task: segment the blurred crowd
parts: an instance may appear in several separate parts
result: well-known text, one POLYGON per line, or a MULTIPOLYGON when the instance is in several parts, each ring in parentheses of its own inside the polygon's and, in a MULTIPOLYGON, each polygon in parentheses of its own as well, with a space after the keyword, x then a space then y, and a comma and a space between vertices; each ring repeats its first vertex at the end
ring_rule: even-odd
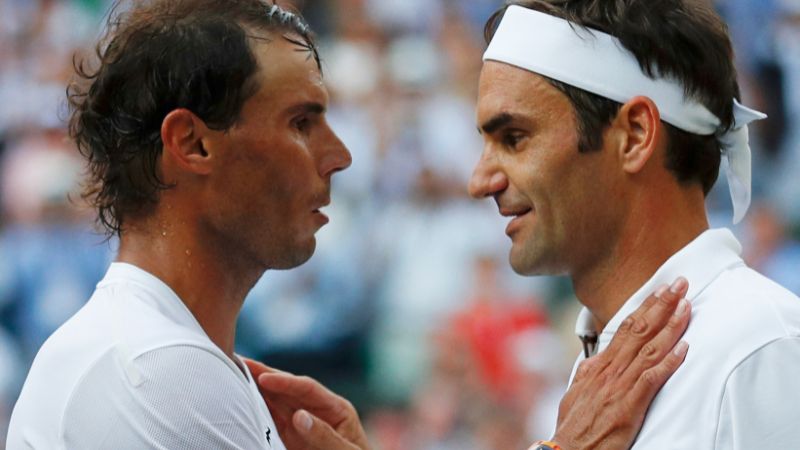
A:
MULTIPOLYGON (((334 178, 330 224, 318 233, 317 253, 306 265, 291 271, 267 273, 252 291, 241 314, 236 351, 285 369, 312 375, 352 400, 360 410, 377 449, 484 450, 523 448, 533 440, 549 436, 578 344, 572 330, 577 308, 568 280, 555 277, 522 278, 512 274, 506 261, 510 244, 503 234, 504 222, 491 201, 469 200, 465 185, 482 148, 473 111, 483 48, 482 25, 502 0, 281 0, 303 13, 318 34, 331 101, 329 121, 353 154, 353 167, 334 178)), ((88 55, 102 29, 109 0, 0 0, 0 449, 4 444, 7 419, 35 352, 50 333, 84 303, 114 256, 115 242, 93 229, 93 212, 83 205, 79 193, 84 164, 66 135, 65 87, 71 78, 74 55, 88 55)), ((745 102, 772 116, 752 130, 755 202, 745 222, 735 228, 751 265, 800 295, 800 184, 795 175, 800 172, 800 0, 717 0, 715 5, 729 22, 734 42, 745 102)), ((729 226, 731 208, 723 175, 707 201, 713 226, 729 226)))

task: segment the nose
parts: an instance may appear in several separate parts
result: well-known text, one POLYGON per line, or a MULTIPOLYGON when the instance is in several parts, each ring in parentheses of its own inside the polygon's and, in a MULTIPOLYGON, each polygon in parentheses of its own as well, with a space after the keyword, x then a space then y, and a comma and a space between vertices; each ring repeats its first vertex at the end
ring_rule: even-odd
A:
POLYGON ((508 178, 502 169, 497 165, 495 161, 484 152, 474 170, 469 182, 468 189, 470 196, 477 199, 495 195, 505 190, 508 186, 508 178))
POLYGON ((344 170, 350 166, 352 162, 352 157, 349 151, 336 134, 328 127, 329 135, 325 153, 320 160, 319 169, 320 176, 325 177, 330 177, 333 173, 344 170))

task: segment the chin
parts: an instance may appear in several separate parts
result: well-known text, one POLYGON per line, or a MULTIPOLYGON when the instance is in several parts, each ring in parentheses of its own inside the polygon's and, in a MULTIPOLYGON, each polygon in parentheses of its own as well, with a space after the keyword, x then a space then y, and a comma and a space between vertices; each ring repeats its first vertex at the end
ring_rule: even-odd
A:
POLYGON ((543 275, 543 273, 525 264, 519 263, 511 259, 510 263, 512 270, 517 274, 523 276, 528 276, 543 275))
POLYGON ((557 269, 557 264, 547 262, 543 255, 518 254, 512 249, 509 258, 509 262, 513 271, 519 275, 526 276, 561 275, 565 271, 557 269))
POLYGON ((312 237, 309 242, 300 243, 293 248, 283 257, 273 263, 270 267, 276 270, 287 270, 295 268, 307 262, 314 254, 316 246, 316 240, 312 237))

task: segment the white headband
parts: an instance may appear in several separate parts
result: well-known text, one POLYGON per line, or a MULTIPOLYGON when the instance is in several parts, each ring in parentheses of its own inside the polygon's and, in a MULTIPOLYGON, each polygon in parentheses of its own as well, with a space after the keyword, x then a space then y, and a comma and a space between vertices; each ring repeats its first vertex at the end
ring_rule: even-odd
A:
POLYGON ((719 134, 720 120, 700 102, 686 96, 684 86, 679 82, 670 78, 650 78, 642 70, 635 56, 623 47, 619 40, 603 32, 586 29, 554 16, 518 6, 508 7, 482 59, 500 61, 551 78, 623 104, 637 96, 648 96, 657 106, 662 120, 682 130, 699 135, 716 135, 723 153, 728 159, 727 174, 734 210, 734 223, 738 223, 744 217, 751 200, 751 156, 747 124, 755 120, 765 119, 767 115, 740 105, 734 98, 734 125, 729 131, 719 134))

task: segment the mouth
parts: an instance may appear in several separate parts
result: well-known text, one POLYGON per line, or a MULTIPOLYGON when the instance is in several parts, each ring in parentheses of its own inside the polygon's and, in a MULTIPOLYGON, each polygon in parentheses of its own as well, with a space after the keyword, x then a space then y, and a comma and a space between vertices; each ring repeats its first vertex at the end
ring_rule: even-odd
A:
POLYGON ((533 213, 534 209, 529 207, 524 208, 500 208, 500 214, 504 217, 509 217, 511 219, 506 228, 506 234, 510 237, 522 226, 524 219, 533 213))
POLYGON ((323 208, 329 205, 330 201, 326 200, 319 208, 315 209, 312 211, 312 215, 321 222, 322 222, 322 226, 323 225, 329 222, 329 218, 326 214, 322 212, 322 208, 323 208))

